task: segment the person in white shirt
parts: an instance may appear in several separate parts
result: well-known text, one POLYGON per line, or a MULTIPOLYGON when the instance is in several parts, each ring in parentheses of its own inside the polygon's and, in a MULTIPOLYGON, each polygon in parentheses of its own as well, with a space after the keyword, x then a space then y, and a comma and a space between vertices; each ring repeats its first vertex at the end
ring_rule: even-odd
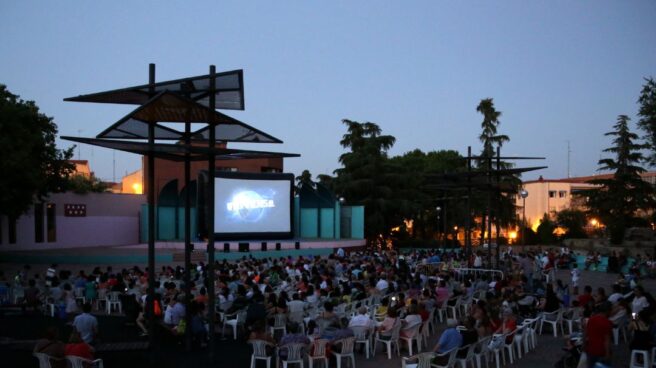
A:
POLYGON ((636 286, 633 292, 634 294, 634 298, 632 302, 631 307, 632 313, 638 314, 644 309, 649 307, 650 305, 645 296, 644 295, 644 289, 640 286, 636 286))
POLYGON ((288 310, 290 314, 296 312, 303 312, 305 307, 305 302, 301 301, 298 293, 294 293, 292 297, 293 300, 292 300, 288 302, 287 303, 288 310))
POLYGON ((89 344, 93 342, 98 332, 98 323, 96 317, 90 314, 91 310, 91 304, 86 302, 83 306, 83 313, 75 317, 72 324, 79 333, 83 341, 89 344))
POLYGON ((358 314, 352 317, 349 323, 348 327, 365 327, 369 329, 374 328, 374 323, 369 316, 367 312, 367 308, 363 306, 358 309, 358 314))
POLYGON ((379 280, 376 285, 376 289, 380 290, 381 291, 388 289, 389 285, 389 283, 385 279, 385 275, 382 275, 382 276, 379 280))
POLYGON ((614 305, 622 298, 623 298, 623 294, 621 293, 621 289, 619 285, 615 284, 612 286, 613 292, 608 298, 607 301, 614 305))

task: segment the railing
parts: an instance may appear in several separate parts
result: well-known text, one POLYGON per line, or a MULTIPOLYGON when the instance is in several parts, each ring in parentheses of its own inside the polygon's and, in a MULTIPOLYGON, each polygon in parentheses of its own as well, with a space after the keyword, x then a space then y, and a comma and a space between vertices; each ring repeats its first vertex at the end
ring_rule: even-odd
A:
POLYGON ((463 281, 468 278, 475 280, 483 278, 483 276, 487 276, 487 279, 491 281, 496 279, 496 277, 500 277, 503 280, 505 277, 503 271, 495 269, 489 269, 467 268, 457 268, 453 270, 454 278, 459 281, 463 281))

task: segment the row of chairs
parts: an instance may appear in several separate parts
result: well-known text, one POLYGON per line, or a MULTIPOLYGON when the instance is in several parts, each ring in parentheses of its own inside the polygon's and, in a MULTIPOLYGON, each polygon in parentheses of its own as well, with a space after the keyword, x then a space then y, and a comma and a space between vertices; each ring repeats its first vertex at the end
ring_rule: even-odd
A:
MULTIPOLYGON (((330 340, 322 339, 317 339, 310 345, 295 343, 288 344, 278 347, 268 341, 260 340, 249 340, 249 344, 253 346, 250 368, 255 368, 256 363, 259 359, 265 361, 267 368, 271 368, 272 359, 276 359, 276 366, 279 366, 278 359, 282 362, 283 368, 287 368, 291 364, 296 364, 303 368, 305 359, 308 361, 309 368, 313 368, 315 361, 323 362, 326 368, 328 368, 328 357, 326 348, 330 340), (286 357, 279 359, 280 351, 286 352, 286 357), (269 354, 268 350, 272 350, 273 354, 269 354)), ((354 348, 356 341, 356 337, 348 337, 336 341, 331 344, 335 347, 340 346, 332 352, 336 359, 337 368, 341 368, 342 361, 347 358, 351 363, 351 367, 355 368, 355 361, 354 348)))
POLYGON ((103 359, 88 360, 81 357, 75 356, 66 356, 64 359, 60 358, 53 357, 43 353, 33 353, 33 356, 38 359, 39 363, 39 368, 52 368, 52 362, 66 361, 71 368, 86 368, 90 367, 99 368, 103 368, 103 359))

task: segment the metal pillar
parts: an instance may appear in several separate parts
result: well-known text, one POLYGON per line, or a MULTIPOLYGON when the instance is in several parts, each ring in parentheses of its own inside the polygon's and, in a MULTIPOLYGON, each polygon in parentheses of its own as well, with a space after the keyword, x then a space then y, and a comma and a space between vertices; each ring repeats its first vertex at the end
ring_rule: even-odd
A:
MULTIPOLYGON (((155 194, 156 190, 155 186, 154 169, 154 142, 155 138, 154 127, 154 123, 149 122, 148 129, 148 137, 149 151, 147 157, 148 168, 147 177, 147 185, 148 191, 147 195, 148 207, 148 300, 146 307, 149 311, 148 325, 149 343, 152 352, 155 345, 155 315, 154 311, 155 291, 155 218, 155 194)), ((150 63, 149 66, 149 93, 151 97, 154 95, 155 73, 155 64, 150 63)))
POLYGON ((210 65, 209 72, 210 83, 209 88, 209 108, 208 112, 209 136, 209 143, 210 153, 208 159, 208 173, 209 171, 207 201, 208 207, 207 216, 208 242, 207 246, 208 260, 207 271, 209 304, 208 302, 209 330, 209 356, 210 362, 214 362, 215 354, 215 326, 216 314, 215 307, 216 303, 215 282, 215 229, 214 222, 215 214, 214 209, 215 187, 215 178, 216 168, 214 151, 216 143, 214 116, 215 109, 216 69, 214 65, 210 65))
MULTIPOLYGON (((190 327, 192 324, 192 314, 191 305, 192 301, 191 288, 191 225, 190 202, 191 198, 190 193, 190 156, 187 150, 185 154, 184 169, 185 206, 184 209, 184 240, 185 244, 184 261, 184 269, 185 297, 186 313, 185 318, 187 327, 185 330, 185 346, 187 351, 191 351, 192 345, 192 332, 190 327)), ((185 145, 191 145, 191 122, 185 122, 185 145)), ((178 216, 176 211, 176 224, 178 216)))

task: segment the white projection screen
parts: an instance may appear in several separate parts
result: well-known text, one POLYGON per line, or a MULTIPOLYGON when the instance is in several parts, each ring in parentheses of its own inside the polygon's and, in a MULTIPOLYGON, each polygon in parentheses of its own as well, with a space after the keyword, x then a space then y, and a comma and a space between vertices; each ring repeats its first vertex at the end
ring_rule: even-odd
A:
POLYGON ((215 234, 220 238, 262 239, 277 238, 292 238, 292 192, 293 174, 260 174, 218 173, 215 179, 214 194, 214 220, 215 234))

